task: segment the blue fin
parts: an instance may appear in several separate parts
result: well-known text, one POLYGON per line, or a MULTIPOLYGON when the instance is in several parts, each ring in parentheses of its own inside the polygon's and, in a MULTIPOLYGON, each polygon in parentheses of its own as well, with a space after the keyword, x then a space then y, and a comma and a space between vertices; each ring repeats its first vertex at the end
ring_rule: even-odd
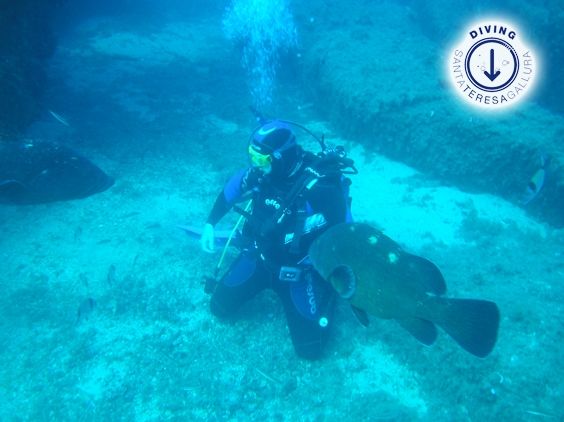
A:
MULTIPOLYGON (((182 230, 191 237, 199 240, 203 232, 203 227, 198 226, 186 225, 177 225, 178 228, 182 230)), ((215 245, 218 247, 226 246, 225 245, 232 231, 224 230, 219 230, 214 232, 215 238, 215 245)), ((236 232, 233 237, 231 244, 236 247, 240 246, 242 243, 242 237, 240 233, 236 232)))

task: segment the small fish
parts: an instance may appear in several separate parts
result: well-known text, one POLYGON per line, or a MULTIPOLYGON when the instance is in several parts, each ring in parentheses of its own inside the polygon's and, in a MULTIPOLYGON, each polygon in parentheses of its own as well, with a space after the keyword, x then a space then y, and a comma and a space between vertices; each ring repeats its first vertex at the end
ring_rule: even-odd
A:
POLYGON ((71 127, 70 126, 67 120, 57 113, 51 110, 48 110, 52 117, 60 123, 67 127, 71 127))
POLYGON ((107 277, 106 279, 108 284, 111 286, 115 285, 117 280, 116 271, 116 266, 113 264, 111 264, 108 270, 107 277))
POLYGON ((96 305, 96 304, 95 300, 91 298, 86 298, 88 299, 83 300, 80 304, 77 311, 77 314, 76 325, 85 320, 88 320, 94 309, 96 305))
POLYGON ((404 252, 399 245, 380 231, 367 224, 355 223, 344 223, 329 228, 313 242, 309 250, 309 257, 314 267, 335 289, 340 296, 349 301, 361 323, 368 325, 368 314, 384 319, 393 319, 423 344, 432 345, 438 336, 435 324, 441 327, 465 350, 478 357, 485 357, 492 351, 497 339, 499 320, 499 310, 495 303, 483 300, 447 298, 443 296, 446 291, 446 283, 439 269, 431 262, 421 257, 404 252))
POLYGON ((86 274, 87 273, 81 272, 79 275, 79 279, 83 284, 86 287, 90 286, 89 285, 88 278, 86 274))
POLYGON ((138 211, 134 211, 126 213, 121 216, 122 219, 128 219, 135 216, 140 215, 140 212, 138 211))
POLYGON ((524 194, 520 202, 522 206, 523 205, 527 205, 536 198, 537 198, 539 194, 544 186, 546 179, 548 165, 549 167, 550 160, 549 155, 543 154, 540 158, 540 166, 537 170, 533 175, 528 183, 524 194))
POLYGON ((83 230, 80 226, 76 228, 74 234, 74 242, 76 243, 80 242, 81 239, 83 234, 83 230))

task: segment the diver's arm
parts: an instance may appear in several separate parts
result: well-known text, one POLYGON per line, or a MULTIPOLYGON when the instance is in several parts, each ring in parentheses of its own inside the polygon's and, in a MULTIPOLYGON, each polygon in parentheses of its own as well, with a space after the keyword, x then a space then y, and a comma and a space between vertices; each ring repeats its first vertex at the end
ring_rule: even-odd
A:
POLYGON ((248 191, 253 187, 250 182, 254 182, 254 178, 249 176, 254 173, 251 167, 239 171, 230 178, 218 196, 207 219, 206 223, 215 226, 231 209, 233 205, 241 200, 248 191))
POLYGON ((323 214, 328 226, 332 226, 346 221, 348 215, 347 196, 339 184, 324 184, 320 183, 315 186, 312 199, 314 210, 323 214))
POLYGON ((206 221, 206 224, 210 224, 213 227, 228 213, 232 206, 226 199, 224 191, 222 190, 217 197, 215 202, 210 212, 206 221))
POLYGON ((200 240, 201 246, 204 251, 210 253, 214 252, 215 246, 215 240, 214 227, 230 210, 235 203, 244 195, 247 184, 249 169, 246 169, 234 174, 217 197, 205 223, 200 240))
POLYGON ((339 185, 335 186, 331 184, 317 183, 312 190, 308 192, 306 205, 307 209, 307 216, 304 222, 302 231, 298 236, 304 235, 303 241, 298 242, 300 251, 303 255, 298 256, 307 256, 309 247, 314 239, 330 227, 340 223, 346 222, 348 214, 347 200, 343 191, 339 185))
POLYGON ((204 252, 211 253, 215 252, 215 235, 214 228, 218 221, 230 210, 231 206, 227 201, 223 189, 218 196, 204 226, 200 240, 201 247, 204 252))

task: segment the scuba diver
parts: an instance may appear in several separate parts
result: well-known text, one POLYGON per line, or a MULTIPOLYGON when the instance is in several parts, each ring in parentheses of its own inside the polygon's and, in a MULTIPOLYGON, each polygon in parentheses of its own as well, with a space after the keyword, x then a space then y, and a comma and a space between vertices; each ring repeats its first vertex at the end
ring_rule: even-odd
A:
POLYGON ((219 318, 230 317, 246 302, 263 290, 269 288, 276 292, 282 302, 295 351, 301 357, 312 360, 320 358, 328 337, 336 295, 330 284, 321 278, 308 261, 308 249, 313 240, 328 228, 342 222, 351 221, 349 192, 350 180, 344 175, 357 173, 353 160, 347 159, 343 148, 330 149, 302 125, 282 120, 272 120, 262 124, 250 136, 248 152, 251 165, 232 176, 217 197, 203 230, 200 240, 203 251, 213 252, 215 239, 214 227, 229 210, 234 209, 242 214, 246 220, 241 235, 241 251, 227 272, 217 281, 209 279, 205 290, 211 293, 210 311, 219 318), (296 142, 293 126, 301 128, 320 142, 323 152, 316 154, 303 150, 296 142), (239 208, 236 203, 252 199, 250 211, 239 208))

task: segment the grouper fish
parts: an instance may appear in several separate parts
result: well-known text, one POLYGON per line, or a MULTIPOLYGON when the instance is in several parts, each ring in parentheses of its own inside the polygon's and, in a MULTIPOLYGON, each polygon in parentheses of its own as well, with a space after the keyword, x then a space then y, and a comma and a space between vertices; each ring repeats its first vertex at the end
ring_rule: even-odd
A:
POLYGON ((82 198, 104 191, 113 185, 114 180, 88 159, 69 148, 55 143, 34 141, 0 141, 0 204, 37 204, 82 198))
POLYGON ((310 245, 309 256, 314 267, 324 279, 331 283, 339 295, 350 302, 356 315, 364 325, 368 324, 367 314, 384 319, 393 319, 425 345, 432 345, 437 337, 436 324, 440 327, 468 352, 479 357, 485 357, 491 352, 496 342, 500 317, 497 305, 491 301, 471 299, 457 299, 445 297, 446 289, 445 281, 438 267, 427 259, 405 252, 396 242, 368 224, 360 223, 344 223, 329 228, 310 245))

